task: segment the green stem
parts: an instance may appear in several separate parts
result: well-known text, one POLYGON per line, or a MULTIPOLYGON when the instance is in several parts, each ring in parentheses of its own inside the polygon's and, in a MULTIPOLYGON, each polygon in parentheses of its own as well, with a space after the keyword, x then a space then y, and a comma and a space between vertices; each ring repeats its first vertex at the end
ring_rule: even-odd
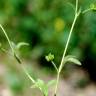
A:
POLYGON ((12 51, 14 54, 14 50, 12 46, 9 38, 6 32, 1 24, 0 23, 0 28, 1 28, 7 40, 12 51))
MULTIPOLYGON (((13 54, 14 54, 15 59, 20 63, 21 63, 21 60, 20 59, 15 52, 11 44, 11 42, 6 32, 1 24, 0 23, 0 28, 1 28, 8 42, 13 54)), ((35 81, 29 74, 23 65, 21 65, 22 68, 29 79, 34 83, 35 83, 35 81)), ((6 52, 6 50, 2 49, 2 51, 6 52)))
POLYGON ((56 96, 57 92, 58 85, 60 76, 60 72, 58 72, 56 82, 55 91, 54 96, 56 96))
POLYGON ((35 80, 32 78, 23 65, 21 65, 21 67, 24 71, 28 78, 34 83, 35 83, 35 80))
POLYGON ((58 69, 56 65, 52 60, 51 62, 58 73, 58 69))
POLYGON ((61 62, 60 66, 59 67, 58 75, 57 76, 57 81, 56 79, 57 83, 56 81, 55 93, 56 95, 58 85, 60 74, 60 73, 62 69, 64 59, 68 48, 69 43, 73 29, 76 22, 78 16, 76 15, 73 22, 70 32, 68 38, 65 48, 61 62))
POLYGON ((75 14, 76 15, 78 11, 78 0, 76 0, 76 3, 75 14))
POLYGON ((77 12, 78 10, 78 0, 76 0, 76 4, 75 15, 71 28, 69 34, 67 42, 65 46, 64 52, 62 57, 61 61, 58 72, 56 82, 55 90, 55 94, 53 95, 56 95, 59 81, 60 73, 62 69, 64 59, 67 51, 70 40, 74 27, 78 16, 79 16, 79 12, 77 12))
POLYGON ((8 42, 13 54, 15 58, 18 62, 20 65, 22 63, 20 59, 15 52, 13 48, 10 40, 6 32, 1 24, 0 23, 0 28, 1 28, 8 42))
POLYGON ((74 26, 76 22, 78 15, 76 13, 74 20, 72 24, 72 26, 70 30, 70 31, 66 45, 64 51, 63 55, 60 66, 59 67, 59 72, 61 72, 64 59, 67 51, 70 39, 74 28, 74 26))

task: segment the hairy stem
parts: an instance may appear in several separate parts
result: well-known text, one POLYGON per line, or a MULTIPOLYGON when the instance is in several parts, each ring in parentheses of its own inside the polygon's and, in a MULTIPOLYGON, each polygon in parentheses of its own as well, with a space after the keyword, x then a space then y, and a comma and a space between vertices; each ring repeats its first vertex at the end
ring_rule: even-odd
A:
POLYGON ((72 34, 76 21, 79 14, 78 9, 78 0, 76 0, 76 4, 75 15, 71 28, 69 34, 66 45, 65 46, 64 52, 62 57, 61 61, 58 72, 56 82, 55 91, 54 95, 56 95, 59 81, 60 73, 62 69, 64 59, 67 51, 70 40, 72 34))

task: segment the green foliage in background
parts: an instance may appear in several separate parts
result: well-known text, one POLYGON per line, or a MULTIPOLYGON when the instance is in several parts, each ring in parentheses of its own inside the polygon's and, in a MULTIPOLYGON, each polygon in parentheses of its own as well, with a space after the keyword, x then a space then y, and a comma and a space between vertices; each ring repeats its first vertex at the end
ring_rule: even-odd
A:
MULTIPOLYGON (((47 0, 32 0, 34 1, 28 0, 8 0, 8 2, 7 3, 2 0, 0 0, 1 4, 0 11, 1 9, 1 14, 0 16, 1 20, 0 24, 1 24, 8 27, 6 28, 10 33, 10 37, 15 37, 11 40, 16 42, 21 40, 26 41, 31 45, 30 48, 33 48, 32 52, 34 52, 34 54, 30 52, 30 54, 36 55, 37 57, 38 58, 51 51, 52 52, 58 57, 54 60, 57 60, 57 63, 61 57, 63 50, 65 44, 65 48, 62 60, 59 68, 53 62, 54 57, 55 56, 50 53, 45 57, 47 61, 51 61, 53 65, 57 71, 57 78, 56 83, 55 92, 54 96, 56 96, 59 79, 60 73, 65 63, 70 62, 77 63, 75 64, 81 65, 81 63, 75 58, 71 55, 65 56, 67 52, 73 54, 77 57, 81 58, 82 60, 86 54, 86 49, 88 49, 89 53, 96 55, 95 48, 96 48, 95 39, 96 34, 95 25, 95 14, 91 13, 96 11, 95 2, 90 1, 86 3, 88 0, 82 1, 79 2, 82 7, 78 10, 75 9, 75 17, 73 22, 75 3, 75 2, 71 0, 68 4, 68 0, 64 1, 60 0, 54 1, 56 0, 51 1, 47 0), (70 43, 71 48, 70 46, 69 48, 66 42, 68 42, 69 45, 69 43, 72 31, 74 31, 73 34, 72 35, 73 37, 70 43), (75 27, 77 27, 73 30, 75 23, 76 22, 77 23, 75 27), (79 15, 78 22, 74 20, 76 20, 79 15), (67 39, 68 36, 69 42, 67 39), (71 26, 71 31, 70 29, 71 26)), ((1 38, 1 42, 4 41, 5 38, 6 37, 10 46, 12 53, 17 61, 21 64, 22 62, 18 55, 18 51, 22 45, 27 45, 29 44, 23 42, 19 43, 16 45, 10 41, 5 31, 1 25, 0 26, 3 31, 5 35, 5 37, 4 36, 3 34, 0 34, 1 38)), ((48 95, 48 85, 46 85, 43 81, 39 79, 35 80, 29 75, 24 67, 22 67, 29 79, 34 83, 33 87, 39 88, 43 93, 46 96, 48 95)), ((24 84, 19 83, 15 76, 14 78, 10 85, 13 90, 18 91, 18 89, 22 90, 22 85, 24 84), (17 86, 13 84, 18 83, 17 86)), ((2 48, 2 44, 0 42, 0 48, 2 48)), ((11 78, 11 75, 8 77, 11 78)))
MULTIPOLYGON (((7 31, 9 35, 9 37, 15 37, 10 39, 17 42, 22 40, 26 42, 29 42, 31 46, 29 47, 33 49, 33 53, 37 55, 37 58, 44 54, 51 52, 52 52, 56 55, 59 54, 56 60, 59 61, 59 60, 62 55, 63 49, 68 35, 69 29, 71 26, 74 14, 74 8, 75 2, 74 0, 70 0, 70 3, 68 3, 68 0, 24 0, 10 0, 4 1, 6 0, 0 0, 0 23, 3 24, 7 31)), ((96 32, 95 25, 96 21, 95 14, 90 11, 89 13, 80 16, 77 24, 72 36, 73 36, 71 42, 71 47, 68 49, 71 54, 75 54, 78 58, 83 58, 84 55, 85 57, 85 53, 84 53, 87 47, 90 46, 89 51, 96 56, 96 43, 95 45, 96 37, 96 32)), ((79 5, 82 6, 81 9, 82 10, 91 7, 89 6, 94 7, 93 3, 95 3, 94 0, 82 0, 84 1, 79 1, 79 5)), ((0 39, 1 41, 6 40, 3 38, 5 38, 3 34, 0 34, 0 39)))

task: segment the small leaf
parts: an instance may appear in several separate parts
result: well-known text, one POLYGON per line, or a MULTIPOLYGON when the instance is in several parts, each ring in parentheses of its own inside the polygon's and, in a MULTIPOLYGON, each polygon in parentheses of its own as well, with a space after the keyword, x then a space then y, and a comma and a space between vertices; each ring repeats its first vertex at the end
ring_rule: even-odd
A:
POLYGON ((74 63, 78 65, 81 65, 81 62, 73 56, 71 55, 67 55, 69 56, 66 56, 63 63, 66 64, 64 63, 70 62, 74 63))
POLYGON ((50 53, 46 56, 45 55, 45 59, 49 62, 49 61, 53 61, 54 59, 54 55, 50 53))
POLYGON ((35 84, 30 87, 33 88, 39 88, 44 95, 44 96, 48 96, 48 88, 46 84, 45 84, 43 80, 37 79, 38 80, 34 83, 35 84))
POLYGON ((72 55, 68 55, 67 57, 66 55, 63 61, 63 63, 59 70, 59 73, 61 71, 64 66, 67 62, 71 62, 78 65, 81 65, 80 61, 73 56, 72 55))
POLYGON ((77 59, 73 58, 69 58, 68 61, 69 62, 76 63, 74 64, 81 65, 81 62, 77 59))
POLYGON ((29 44, 24 42, 19 42, 16 46, 17 49, 19 49, 23 46, 29 46, 29 44))
POLYGON ((44 84, 43 80, 37 79, 38 80, 34 83, 35 84, 30 87, 33 88, 40 88, 40 90, 43 84, 44 86, 44 84))

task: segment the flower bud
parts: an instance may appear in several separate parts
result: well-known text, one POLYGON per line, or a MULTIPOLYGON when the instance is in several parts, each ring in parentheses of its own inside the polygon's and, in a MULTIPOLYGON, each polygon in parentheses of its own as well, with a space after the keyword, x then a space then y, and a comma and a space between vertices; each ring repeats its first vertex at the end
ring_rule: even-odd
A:
POLYGON ((95 4, 91 4, 90 7, 93 11, 96 11, 96 5, 95 4))
POLYGON ((53 61, 54 59, 54 55, 50 53, 46 56, 45 55, 45 59, 49 62, 49 61, 53 61))

